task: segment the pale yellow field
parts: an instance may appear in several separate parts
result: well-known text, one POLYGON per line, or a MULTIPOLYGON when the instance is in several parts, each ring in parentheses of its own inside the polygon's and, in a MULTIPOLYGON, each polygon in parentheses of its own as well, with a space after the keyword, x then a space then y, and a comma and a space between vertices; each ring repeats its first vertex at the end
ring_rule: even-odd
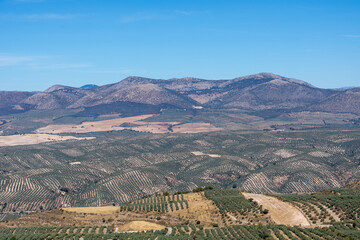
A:
POLYGON ((61 209, 67 212, 83 213, 90 214, 114 214, 119 212, 120 210, 120 208, 115 206, 103 206, 99 207, 75 207, 63 208, 61 209))
POLYGON ((154 116, 155 115, 142 115, 138 116, 130 117, 98 121, 90 122, 85 122, 79 125, 73 124, 51 125, 45 126, 47 127, 40 128, 35 131, 38 133, 85 133, 92 132, 107 131, 118 130, 131 129, 131 127, 120 127, 121 124, 128 123, 135 123, 138 121, 154 116))
POLYGON ((86 133, 93 132, 114 131, 118 131, 127 129, 141 132, 162 133, 170 133, 169 127, 174 125, 173 130, 174 133, 196 133, 218 131, 223 129, 214 126, 209 123, 191 123, 181 124, 178 122, 151 122, 141 121, 156 115, 150 114, 148 115, 144 115, 106 120, 89 122, 85 122, 79 125, 73 124, 53 125, 49 125, 45 127, 40 128, 35 131, 38 133, 50 133, 54 134, 65 133, 86 133))
POLYGON ((242 193, 247 199, 251 198, 260 205, 262 205, 264 209, 269 209, 269 214, 272 220, 277 224, 281 224, 293 226, 299 225, 302 226, 310 226, 310 223, 302 212, 298 209, 289 203, 281 201, 275 197, 267 196, 262 194, 242 193))
POLYGON ((18 135, 0 136, 0 146, 10 146, 27 145, 40 144, 38 143, 51 142, 61 141, 72 140, 88 140, 96 138, 94 137, 82 137, 84 138, 69 136, 63 136, 48 134, 25 134, 23 135, 18 135))
POLYGON ((206 156, 204 155, 212 157, 213 158, 220 158, 221 156, 222 155, 214 154, 206 154, 202 152, 198 151, 197 151, 190 152, 196 156, 206 156))
POLYGON ((167 227, 159 224, 158 224, 145 221, 132 221, 132 222, 119 226, 118 232, 138 231, 161 230, 166 228, 167 227))
POLYGON ((178 217, 182 219, 199 220, 203 223, 210 223, 217 222, 221 219, 218 208, 213 203, 213 201, 209 200, 205 197, 203 192, 199 193, 194 193, 184 194, 184 199, 188 201, 189 207, 188 209, 183 209, 176 211, 168 213, 170 214, 177 217, 178 217))

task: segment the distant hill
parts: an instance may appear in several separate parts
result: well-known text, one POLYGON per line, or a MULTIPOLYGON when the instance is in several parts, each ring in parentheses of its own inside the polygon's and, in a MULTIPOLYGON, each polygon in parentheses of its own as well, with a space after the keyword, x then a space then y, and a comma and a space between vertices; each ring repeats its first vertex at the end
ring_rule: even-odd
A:
POLYGON ((0 107, 11 108, 16 105, 23 104, 29 105, 28 109, 41 109, 45 110, 90 107, 105 104, 111 104, 117 102, 129 102, 154 105, 167 104, 182 108, 190 108, 195 105, 207 108, 236 109, 254 111, 274 110, 305 111, 321 111, 335 113, 351 113, 360 114, 360 88, 340 89, 323 89, 315 87, 303 81, 284 77, 270 73, 260 73, 253 75, 226 80, 207 80, 195 78, 175 78, 166 80, 137 77, 129 77, 117 83, 100 86, 89 84, 79 88, 59 85, 55 85, 44 91, 35 93, 21 92, 0 92, 0 99, 7 99, 0 102, 0 107))
POLYGON ((35 94, 36 93, 30 92, 11 91, 0 91, 0 108, 5 107, 16 105, 22 102, 28 98, 35 94))

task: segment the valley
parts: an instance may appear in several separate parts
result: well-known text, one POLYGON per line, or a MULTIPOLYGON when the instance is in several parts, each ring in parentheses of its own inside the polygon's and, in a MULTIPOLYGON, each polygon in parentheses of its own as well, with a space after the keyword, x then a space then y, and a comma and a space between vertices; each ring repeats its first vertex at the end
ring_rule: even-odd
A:
POLYGON ((360 31, 360 1, 208 1, 164 1, 0 0, 0 240, 310 240, 360 240, 360 31))

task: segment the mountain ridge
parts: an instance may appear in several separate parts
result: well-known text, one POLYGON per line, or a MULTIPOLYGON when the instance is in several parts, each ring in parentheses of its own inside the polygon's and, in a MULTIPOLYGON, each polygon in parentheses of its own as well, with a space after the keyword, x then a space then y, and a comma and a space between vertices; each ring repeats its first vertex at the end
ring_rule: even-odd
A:
POLYGON ((262 72, 256 74, 225 80, 208 80, 190 77, 163 79, 155 79, 136 76, 130 76, 116 83, 99 86, 95 85, 91 87, 75 87, 60 85, 54 85, 42 92, 32 93, 13 92, 14 98, 11 92, 0 92, 3 95, 7 94, 7 98, 16 100, 2 103, 2 107, 10 107, 20 104, 28 104, 30 109, 40 109, 45 110, 90 107, 103 104, 109 104, 121 101, 156 105, 167 104, 182 108, 190 108, 196 104, 208 108, 223 108, 256 111, 286 109, 290 110, 300 109, 308 111, 320 111, 336 113, 349 113, 360 114, 360 105, 356 104, 360 100, 360 96, 357 92, 360 88, 342 89, 328 89, 318 88, 304 81, 285 77, 271 73, 262 72), (14 97, 22 93, 22 97, 14 97), (354 102, 356 107, 351 107, 354 102))

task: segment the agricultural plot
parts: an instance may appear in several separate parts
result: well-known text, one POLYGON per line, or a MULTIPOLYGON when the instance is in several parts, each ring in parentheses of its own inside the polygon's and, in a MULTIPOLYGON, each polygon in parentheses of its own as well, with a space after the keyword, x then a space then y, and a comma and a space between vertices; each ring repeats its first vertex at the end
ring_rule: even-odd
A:
MULTIPOLYGON (((23 146, 0 147, 0 201, 2 213, 30 213, 41 209, 46 210, 70 205, 78 207, 85 206, 120 205, 147 196, 162 192, 189 191, 197 187, 210 185, 216 188, 231 188, 258 193, 289 193, 314 192, 342 186, 360 178, 359 158, 360 132, 356 130, 348 131, 326 129, 288 132, 231 132, 223 131, 210 133, 186 134, 142 134, 130 132, 114 133, 79 134, 75 137, 97 137, 94 140, 71 142, 66 141, 23 146)), ((237 220, 244 221, 233 216, 237 220)))
POLYGON ((239 191, 235 190, 216 189, 214 190, 205 190, 205 196, 209 199, 213 201, 219 209, 225 222, 233 223, 261 223, 269 223, 271 222, 267 215, 268 211, 267 209, 263 209, 261 205, 259 205, 251 199, 246 199, 239 191))
POLYGON ((235 190, 216 189, 214 190, 206 190, 205 192, 205 196, 209 199, 213 200, 216 205, 219 209, 220 213, 231 212, 241 212, 241 213, 257 211, 259 210, 259 206, 256 203, 245 198, 239 191, 235 190))
POLYGON ((39 143, 52 142, 64 141, 73 140, 71 141, 78 140, 89 140, 94 139, 94 137, 76 138, 78 137, 68 136, 64 136, 48 134, 25 134, 23 135, 16 135, 4 136, 0 136, 0 147, 5 146, 11 146, 28 145, 41 144, 39 143))
POLYGON ((184 199, 184 194, 177 194, 175 195, 164 196, 158 195, 156 196, 143 198, 135 201, 131 203, 125 204, 120 205, 120 211, 144 211, 148 212, 155 211, 164 213, 167 212, 171 212, 176 211, 181 209, 185 209, 189 208, 188 200, 184 199))
POLYGON ((255 225, 236 225, 224 227, 205 228, 201 225, 178 225, 169 227, 162 230, 153 230, 130 233, 115 233, 116 227, 105 227, 93 226, 83 227, 79 226, 53 227, 16 228, 0 229, 0 239, 9 239, 14 236, 17 239, 36 239, 40 240, 51 239, 98 239, 102 240, 109 239, 192 239, 244 239, 259 240, 263 239, 278 240, 283 240, 287 239, 296 240, 302 240, 313 239, 320 240, 324 239, 333 240, 338 240, 359 239, 360 235, 360 221, 337 224, 329 227, 319 228, 311 228, 289 227, 282 225, 271 225, 267 226, 255 225))
POLYGON ((357 189, 338 189, 334 190, 325 191, 321 193, 313 194, 289 195, 288 194, 280 195, 275 195, 280 199, 291 203, 295 206, 302 210, 302 211, 313 224, 317 224, 332 223, 341 221, 354 220, 360 220, 360 191, 357 189))
POLYGON ((188 123, 174 122, 145 122, 146 119, 155 116, 152 114, 147 115, 142 115, 130 117, 109 119, 108 120, 92 121, 84 122, 80 124, 73 124, 51 125, 37 129, 36 132, 39 133, 61 134, 62 133, 80 133, 101 132, 112 131, 131 130, 140 132, 163 133, 168 133, 172 132, 177 133, 195 133, 210 132, 222 130, 221 128, 218 128, 209 123, 203 122, 188 123))
POLYGON ((282 224, 292 226, 309 226, 310 224, 306 218, 303 213, 289 203, 278 200, 277 198, 261 194, 243 193, 244 196, 249 200, 255 201, 259 205, 266 209, 270 213, 268 213, 273 221, 277 224, 282 224))

